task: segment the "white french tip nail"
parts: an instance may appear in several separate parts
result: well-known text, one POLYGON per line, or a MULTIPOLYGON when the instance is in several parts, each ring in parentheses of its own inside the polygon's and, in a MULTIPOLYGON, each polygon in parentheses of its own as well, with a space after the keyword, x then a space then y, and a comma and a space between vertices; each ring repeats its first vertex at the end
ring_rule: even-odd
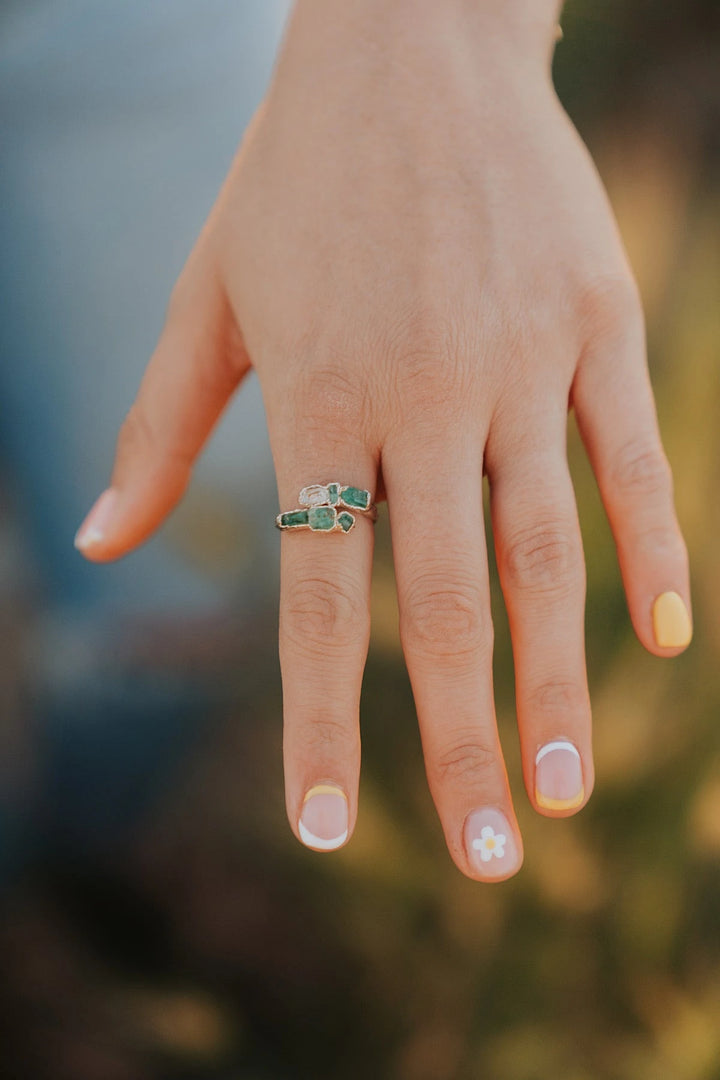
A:
POLYGON ((537 753, 535 761, 537 765, 547 754, 559 750, 563 750, 572 753, 579 759, 580 755, 575 745, 568 740, 555 740, 548 743, 541 747, 537 753))
POLYGON ((347 840, 348 834, 347 829, 337 837, 330 839, 326 839, 318 837, 309 830, 299 821, 299 831, 301 839, 306 845, 323 850, 332 850, 342 845, 347 840))

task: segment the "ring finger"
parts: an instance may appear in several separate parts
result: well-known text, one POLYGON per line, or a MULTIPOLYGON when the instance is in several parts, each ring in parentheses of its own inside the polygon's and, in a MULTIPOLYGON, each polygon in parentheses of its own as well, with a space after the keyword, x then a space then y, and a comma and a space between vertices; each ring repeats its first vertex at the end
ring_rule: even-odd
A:
MULTIPOLYGON (((279 643, 283 693, 284 732, 283 749, 287 814, 296 837, 313 850, 328 851, 342 846, 351 835, 356 818, 360 755, 359 704, 362 678, 369 640, 371 571, 374 529, 367 513, 337 505, 310 511, 313 524, 321 526, 348 513, 355 519, 346 534, 338 524, 334 530, 293 528, 282 531, 279 643)), ((282 511, 300 508, 299 493, 304 486, 334 482, 373 492, 378 465, 368 450, 348 440, 328 438, 325 446, 287 438, 283 424, 274 423, 271 409, 268 417, 282 511)))

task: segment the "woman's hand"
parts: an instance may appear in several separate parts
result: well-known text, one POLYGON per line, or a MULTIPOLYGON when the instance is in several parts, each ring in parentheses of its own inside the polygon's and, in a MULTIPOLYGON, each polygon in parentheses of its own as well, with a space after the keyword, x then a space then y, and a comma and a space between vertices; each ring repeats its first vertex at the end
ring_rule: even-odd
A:
MULTIPOLYGON (((516 659, 518 716, 526 787, 536 810, 555 817, 576 812, 593 790, 591 722, 583 642, 585 572, 575 501, 566 458, 566 410, 573 405, 613 529, 633 625, 642 644, 658 656, 675 656, 690 641, 688 559, 673 507, 671 472, 662 449, 648 374, 640 302, 605 194, 586 151, 554 94, 549 71, 557 4, 471 0, 298 0, 270 89, 172 294, 166 325, 120 436, 112 482, 79 533, 78 546, 91 560, 117 559, 147 538, 181 498, 195 458, 224 404, 252 364, 263 389, 282 510, 295 507, 301 486, 334 480, 386 493, 390 515, 404 649, 419 717, 429 782, 452 857, 464 874, 483 880, 508 878, 520 865, 523 853, 495 724, 491 664, 493 640, 482 510, 482 471, 489 476, 494 536, 516 659)), ((338 847, 355 826, 360 755, 358 705, 368 641, 373 526, 360 517, 349 535, 283 534, 280 637, 285 719, 284 753, 288 815, 295 833, 316 849, 338 847)))

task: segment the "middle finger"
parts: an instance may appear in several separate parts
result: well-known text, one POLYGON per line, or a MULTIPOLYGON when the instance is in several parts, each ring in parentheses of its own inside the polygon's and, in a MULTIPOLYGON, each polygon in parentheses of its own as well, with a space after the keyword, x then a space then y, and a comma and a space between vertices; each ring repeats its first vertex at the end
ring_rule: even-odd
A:
POLYGON ((401 638, 415 698, 429 783, 453 860, 466 875, 483 880, 501 880, 517 872, 522 860, 522 844, 513 810, 495 719, 492 683, 492 628, 482 506, 482 445, 477 435, 435 422, 432 432, 403 432, 401 440, 383 449, 383 465, 391 527, 400 613, 401 638))

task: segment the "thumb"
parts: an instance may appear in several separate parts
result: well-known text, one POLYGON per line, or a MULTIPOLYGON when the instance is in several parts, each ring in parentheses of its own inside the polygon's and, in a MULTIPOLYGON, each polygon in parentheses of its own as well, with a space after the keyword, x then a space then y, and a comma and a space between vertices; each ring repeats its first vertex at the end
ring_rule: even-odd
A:
POLYGON ((137 396, 120 430, 110 487, 101 494, 76 533, 75 545, 87 559, 103 562, 120 557, 144 541, 159 526, 185 493, 193 464, 225 405, 251 365, 242 340, 242 336, 214 264, 202 256, 196 245, 173 290, 162 333, 144 375, 137 396))

